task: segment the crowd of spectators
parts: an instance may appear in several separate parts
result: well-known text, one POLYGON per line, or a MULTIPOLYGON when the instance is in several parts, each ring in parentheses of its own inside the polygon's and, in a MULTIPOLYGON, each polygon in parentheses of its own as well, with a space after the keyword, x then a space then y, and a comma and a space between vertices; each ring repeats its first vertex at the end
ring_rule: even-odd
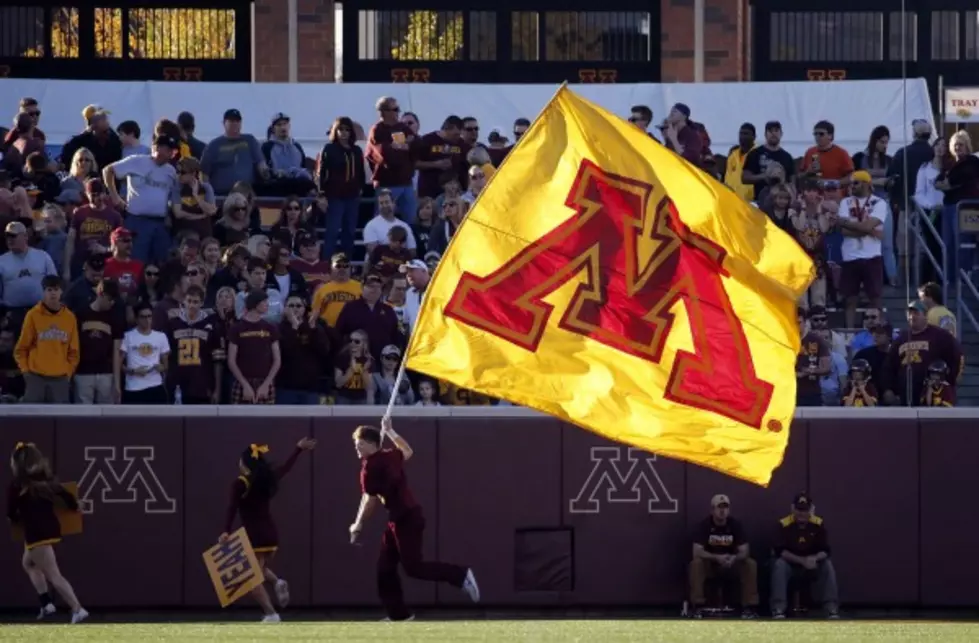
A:
MULTIPOLYGON (((397 371, 430 276, 472 203, 531 122, 517 118, 510 133, 495 129, 482 141, 476 118, 451 116, 427 134, 416 115, 402 110, 394 97, 377 100, 378 120, 366 131, 347 116, 334 119, 325 146, 311 157, 290 135, 289 115, 274 114, 261 141, 245 131, 239 110, 224 112, 224 134, 206 143, 195 138, 195 117, 188 111, 156 123, 148 136, 130 119, 113 128, 110 113, 96 104, 82 110, 83 130, 54 154, 40 126, 41 105, 24 97, 12 127, 0 142, 0 353, 0 396, 7 401, 67 403, 217 403, 352 404, 489 405, 503 402, 413 373, 394 391, 397 371)), ((890 132, 880 126, 871 133, 867 149, 852 156, 833 143, 834 125, 823 120, 814 126, 815 145, 797 160, 781 147, 781 123, 766 122, 760 143, 752 123, 741 125, 738 144, 725 155, 713 155, 708 130, 692 118, 689 106, 677 104, 657 127, 648 106, 635 106, 628 120, 759 207, 814 258, 819 276, 799 303, 804 339, 798 360, 799 402, 806 405, 952 404, 962 361, 951 313, 941 306, 942 288, 930 282, 908 310, 909 329, 895 333, 881 316, 881 290, 900 278, 896 220, 907 221, 902 190, 945 230, 948 209, 979 189, 979 163, 964 132, 953 138, 954 157, 948 157, 926 121, 913 122, 914 143, 888 156, 890 132), (827 324, 827 311, 842 308, 848 339, 827 324), (927 394, 940 374, 943 395, 927 394)))

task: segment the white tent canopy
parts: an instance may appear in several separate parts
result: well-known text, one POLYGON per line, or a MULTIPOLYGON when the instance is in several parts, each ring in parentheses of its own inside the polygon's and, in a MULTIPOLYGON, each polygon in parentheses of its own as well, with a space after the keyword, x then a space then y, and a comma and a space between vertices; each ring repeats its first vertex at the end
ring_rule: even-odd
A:
MULTIPOLYGON (((283 112, 291 117, 293 135, 311 155, 318 151, 335 116, 348 115, 367 129, 377 118, 373 108, 378 97, 389 95, 397 98, 403 110, 417 113, 424 132, 436 130, 448 114, 479 118, 482 139, 495 127, 509 137, 514 119, 521 117, 533 119, 557 89, 552 85, 429 84, 282 84, 64 81, 25 79, 2 79, 0 91, 11 108, 20 97, 33 96, 42 106, 41 126, 50 144, 58 145, 83 129, 82 108, 95 103, 110 111, 112 124, 134 119, 148 138, 154 123, 163 118, 174 120, 181 111, 190 111, 196 117, 196 136, 206 142, 222 133, 222 114, 231 107, 242 111, 245 130, 262 140, 274 113, 283 112)), ((761 140, 765 121, 780 120, 784 130, 783 146, 796 157, 812 144, 812 126, 821 119, 834 123, 836 142, 852 154, 865 148, 872 128, 883 124, 891 130, 892 151, 904 143, 911 119, 920 118, 934 122, 925 80, 908 79, 904 88, 899 80, 774 83, 643 84, 589 84, 573 86, 574 91, 620 115, 627 116, 633 104, 650 106, 658 123, 674 103, 681 102, 691 107, 691 118, 708 126, 714 153, 724 153, 737 142, 739 126, 746 121, 755 125, 761 140), (906 118, 903 105, 906 92, 906 118)))

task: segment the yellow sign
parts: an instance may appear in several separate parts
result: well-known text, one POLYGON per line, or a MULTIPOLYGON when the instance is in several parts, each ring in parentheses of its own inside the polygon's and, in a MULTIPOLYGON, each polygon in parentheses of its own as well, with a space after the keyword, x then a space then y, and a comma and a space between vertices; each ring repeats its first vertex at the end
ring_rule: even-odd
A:
MULTIPOLYGON (((82 533, 83 527, 82 518, 84 517, 80 511, 72 511, 57 502, 55 505, 55 512, 60 524, 60 529, 62 537, 82 533)), ((24 540, 24 534, 22 525, 15 523, 11 525, 11 533, 13 540, 19 542, 24 540)), ((63 488, 78 500, 77 482, 66 482, 62 484, 63 488)))
POLYGON ((264 575, 255 555, 252 546, 244 528, 240 528, 224 543, 220 543, 204 552, 203 556, 205 564, 222 608, 232 604, 264 582, 264 575))

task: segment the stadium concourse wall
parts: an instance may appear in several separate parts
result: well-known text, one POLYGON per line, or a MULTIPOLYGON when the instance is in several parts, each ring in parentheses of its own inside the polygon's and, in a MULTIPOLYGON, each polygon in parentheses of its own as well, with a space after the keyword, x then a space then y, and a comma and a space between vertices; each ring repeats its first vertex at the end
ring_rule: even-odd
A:
MULTIPOLYGON (((223 111, 234 107, 243 114, 244 130, 264 141, 264 132, 273 115, 284 111, 291 117, 291 134, 312 157, 322 146, 333 118, 346 114, 366 130, 377 120, 374 104, 380 96, 396 97, 402 110, 417 113, 423 133, 437 130, 448 114, 477 117, 485 134, 497 127, 508 137, 515 118, 535 118, 559 87, 553 84, 349 83, 296 83, 128 82, 0 78, 0 96, 35 97, 44 110, 41 125, 49 145, 61 145, 80 130, 80 111, 91 102, 110 110, 114 124, 133 119, 148 133, 161 118, 173 119, 185 109, 196 115, 196 137, 206 142, 223 134, 223 111)), ((571 85, 573 91, 624 118, 635 104, 650 106, 658 124, 677 101, 690 106, 693 119, 707 126, 715 153, 725 153, 736 144, 742 122, 754 123, 761 141, 766 120, 779 119, 783 128, 782 146, 796 158, 812 145, 812 124, 825 119, 835 124, 834 142, 852 154, 865 149, 870 130, 882 124, 890 129, 893 149, 905 144, 911 120, 919 118, 934 122, 927 84, 924 78, 829 82, 817 82, 662 84, 648 83, 571 85)))
MULTIPOLYGON (((684 596, 692 527, 707 515, 712 494, 729 494, 735 515, 745 523, 756 559, 766 561, 778 518, 786 514, 793 493, 807 489, 828 525, 843 604, 934 607, 979 604, 979 559, 972 555, 979 517, 969 500, 979 485, 977 410, 973 409, 802 410, 796 415, 786 457, 767 490, 699 467, 636 452, 549 417, 519 408, 396 409, 396 426, 416 450, 408 475, 427 516, 426 556, 469 564, 477 572, 486 606, 603 606, 676 605, 684 596)), ((282 541, 274 569, 291 582, 293 605, 348 607, 376 605, 374 566, 384 518, 376 515, 364 533, 365 547, 349 546, 347 530, 359 501, 358 467, 350 436, 356 424, 377 421, 381 408, 301 407, 52 407, 0 406, 0 445, 30 440, 50 455, 62 481, 79 480, 85 515, 83 534, 68 537, 57 547, 61 566, 88 607, 213 607, 217 603, 200 555, 220 534, 239 453, 251 442, 268 443, 274 458, 284 458, 302 436, 312 435, 320 442, 314 453, 303 457, 284 482, 273 506, 282 541)), ((20 566, 22 546, 10 540, 0 547, 0 607, 32 607, 37 600, 20 566)), ((407 593, 413 605, 461 605, 465 598, 452 588, 408 580, 407 593)), ((0 483, 9 484, 10 470, 3 466, 0 483)))

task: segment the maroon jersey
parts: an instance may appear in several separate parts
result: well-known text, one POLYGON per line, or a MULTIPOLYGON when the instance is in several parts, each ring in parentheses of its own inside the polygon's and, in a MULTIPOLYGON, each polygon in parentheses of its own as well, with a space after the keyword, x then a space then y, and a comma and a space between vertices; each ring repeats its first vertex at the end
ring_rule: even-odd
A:
POLYGON ((948 383, 944 381, 937 385, 934 385, 930 383, 926 384, 921 399, 921 406, 932 407, 954 407, 956 399, 955 388, 948 383))
MULTIPOLYGON (((796 373, 805 373, 811 367, 817 367, 821 358, 830 357, 830 349, 825 340, 815 333, 810 332, 803 338, 800 352, 797 357, 796 373)), ((797 377, 797 395, 821 395, 820 375, 807 375, 797 377)))
POLYGON ((849 382, 844 389, 841 401, 842 406, 859 408, 860 407, 869 407, 878 405, 878 393, 872 382, 868 381, 864 384, 863 395, 855 389, 853 382, 849 382))
POLYGON ((404 466, 404 454, 398 449, 383 449, 363 459, 360 477, 362 492, 367 495, 376 496, 388 511, 390 521, 395 522, 404 517, 411 511, 420 507, 409 488, 404 466))
MULTIPOLYGON (((271 497, 270 493, 254 490, 250 476, 241 475, 235 480, 232 486, 229 505, 225 519, 224 532, 230 534, 236 515, 240 515, 242 525, 245 529, 254 551, 260 553, 274 551, 278 545, 278 532, 270 511, 271 497)), ((274 472, 277 480, 281 480, 292 468, 301 452, 298 446, 283 464, 275 468, 274 472)))
POLYGON ((195 321, 188 321, 185 310, 181 310, 168 320, 166 333, 171 346, 168 382, 171 387, 180 386, 182 395, 192 398, 208 398, 215 391, 215 364, 225 361, 223 327, 214 316, 201 311, 195 321))
POLYGON ((465 157, 471 147, 460 139, 455 141, 445 140, 437 130, 423 136, 418 143, 417 150, 417 161, 432 162, 447 159, 451 161, 451 168, 447 170, 439 169, 423 169, 418 171, 418 196, 435 198, 442 193, 441 180, 442 176, 451 172, 464 188, 468 181, 468 164, 465 157))
POLYGON ((123 320, 117 310, 95 311, 89 305, 76 312, 76 316, 79 332, 79 353, 80 359, 75 375, 108 374, 113 373, 113 364, 115 352, 115 341, 121 341, 125 330, 123 320))
POLYGON ((61 527, 55 511, 56 504, 60 504, 75 512, 78 508, 77 500, 67 491, 56 482, 51 483, 50 496, 28 486, 13 481, 8 489, 7 500, 7 516, 11 523, 17 524, 23 528, 27 548, 58 542, 61 538, 61 527))
POLYGON ((280 332, 278 327, 263 319, 253 322, 242 318, 232 326, 228 334, 229 344, 235 344, 238 350, 236 363, 243 377, 249 380, 264 380, 269 374, 273 365, 272 346, 280 339, 280 332))

